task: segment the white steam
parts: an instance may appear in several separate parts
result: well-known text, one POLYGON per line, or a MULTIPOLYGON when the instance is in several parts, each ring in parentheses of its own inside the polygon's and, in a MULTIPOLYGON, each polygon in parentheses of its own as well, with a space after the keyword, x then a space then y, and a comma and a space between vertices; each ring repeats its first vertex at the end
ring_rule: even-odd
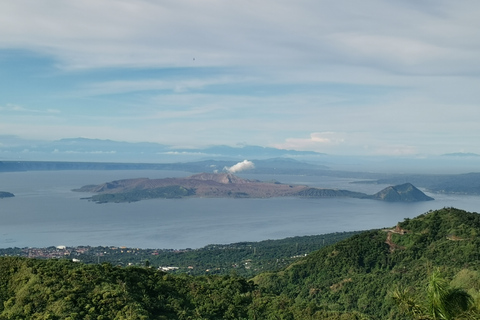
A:
POLYGON ((244 162, 240 162, 230 167, 226 167, 223 169, 230 173, 235 173, 246 170, 253 169, 255 166, 253 162, 246 160, 242 161, 244 162))

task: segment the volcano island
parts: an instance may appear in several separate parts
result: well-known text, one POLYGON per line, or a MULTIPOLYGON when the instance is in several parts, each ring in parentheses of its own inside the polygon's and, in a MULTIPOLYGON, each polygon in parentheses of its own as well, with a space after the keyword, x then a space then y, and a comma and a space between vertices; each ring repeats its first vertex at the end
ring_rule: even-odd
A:
POLYGON ((120 202, 133 202, 147 199, 162 198, 202 197, 217 198, 261 198, 284 197, 322 198, 347 197, 351 198, 370 199, 394 202, 405 202, 426 201, 434 200, 409 183, 389 187, 373 195, 368 195, 363 193, 346 190, 310 187, 306 185, 284 184, 277 182, 266 182, 243 179, 230 173, 200 173, 188 177, 155 179, 141 178, 118 180, 97 185, 87 185, 72 191, 95 193, 93 196, 84 198, 97 203, 120 202))

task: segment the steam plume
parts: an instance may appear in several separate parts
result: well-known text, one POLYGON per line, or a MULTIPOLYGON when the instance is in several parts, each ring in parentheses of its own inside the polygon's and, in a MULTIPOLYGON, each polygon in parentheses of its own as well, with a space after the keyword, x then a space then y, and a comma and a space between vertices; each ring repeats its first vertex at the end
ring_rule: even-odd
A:
POLYGON ((223 169, 230 173, 236 173, 244 170, 253 169, 255 166, 253 162, 246 160, 242 161, 244 162, 240 162, 230 167, 226 167, 223 169))

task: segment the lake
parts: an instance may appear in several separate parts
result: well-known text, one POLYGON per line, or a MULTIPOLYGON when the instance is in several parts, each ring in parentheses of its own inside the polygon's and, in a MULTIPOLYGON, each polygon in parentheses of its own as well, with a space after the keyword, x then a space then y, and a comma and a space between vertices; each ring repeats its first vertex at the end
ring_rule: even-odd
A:
MULTIPOLYGON (((70 190, 88 184, 97 184, 118 179, 144 177, 157 178, 187 176, 192 174, 185 172, 162 171, 33 171, 28 172, 0 173, 0 190, 14 193, 17 197, 0 199, 0 247, 42 247, 63 245, 70 246, 86 245, 93 246, 121 246, 141 248, 166 248, 170 249, 197 248, 210 244, 222 244, 246 241, 257 241, 307 235, 390 227, 407 218, 412 218, 428 211, 448 207, 454 207, 475 212, 480 211, 480 196, 441 195, 428 193, 435 201, 415 203, 388 203, 379 201, 343 198, 327 199, 276 198, 270 199, 222 199, 200 198, 176 199, 152 199, 133 203, 109 204, 99 204, 79 199, 91 195, 70 190)), ((386 187, 381 185, 351 184, 352 179, 287 175, 238 175, 242 177, 266 181, 274 179, 283 183, 298 183, 318 187, 339 188, 372 194, 386 187)))

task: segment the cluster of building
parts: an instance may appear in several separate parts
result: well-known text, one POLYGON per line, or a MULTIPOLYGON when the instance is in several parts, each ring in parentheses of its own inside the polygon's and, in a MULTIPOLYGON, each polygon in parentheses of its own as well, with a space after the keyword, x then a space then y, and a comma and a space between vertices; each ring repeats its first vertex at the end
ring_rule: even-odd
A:
POLYGON ((72 252, 71 249, 68 249, 64 246, 58 246, 58 247, 36 248, 25 248, 21 250, 26 254, 23 256, 26 256, 30 258, 63 258, 67 256, 70 256, 72 252))

